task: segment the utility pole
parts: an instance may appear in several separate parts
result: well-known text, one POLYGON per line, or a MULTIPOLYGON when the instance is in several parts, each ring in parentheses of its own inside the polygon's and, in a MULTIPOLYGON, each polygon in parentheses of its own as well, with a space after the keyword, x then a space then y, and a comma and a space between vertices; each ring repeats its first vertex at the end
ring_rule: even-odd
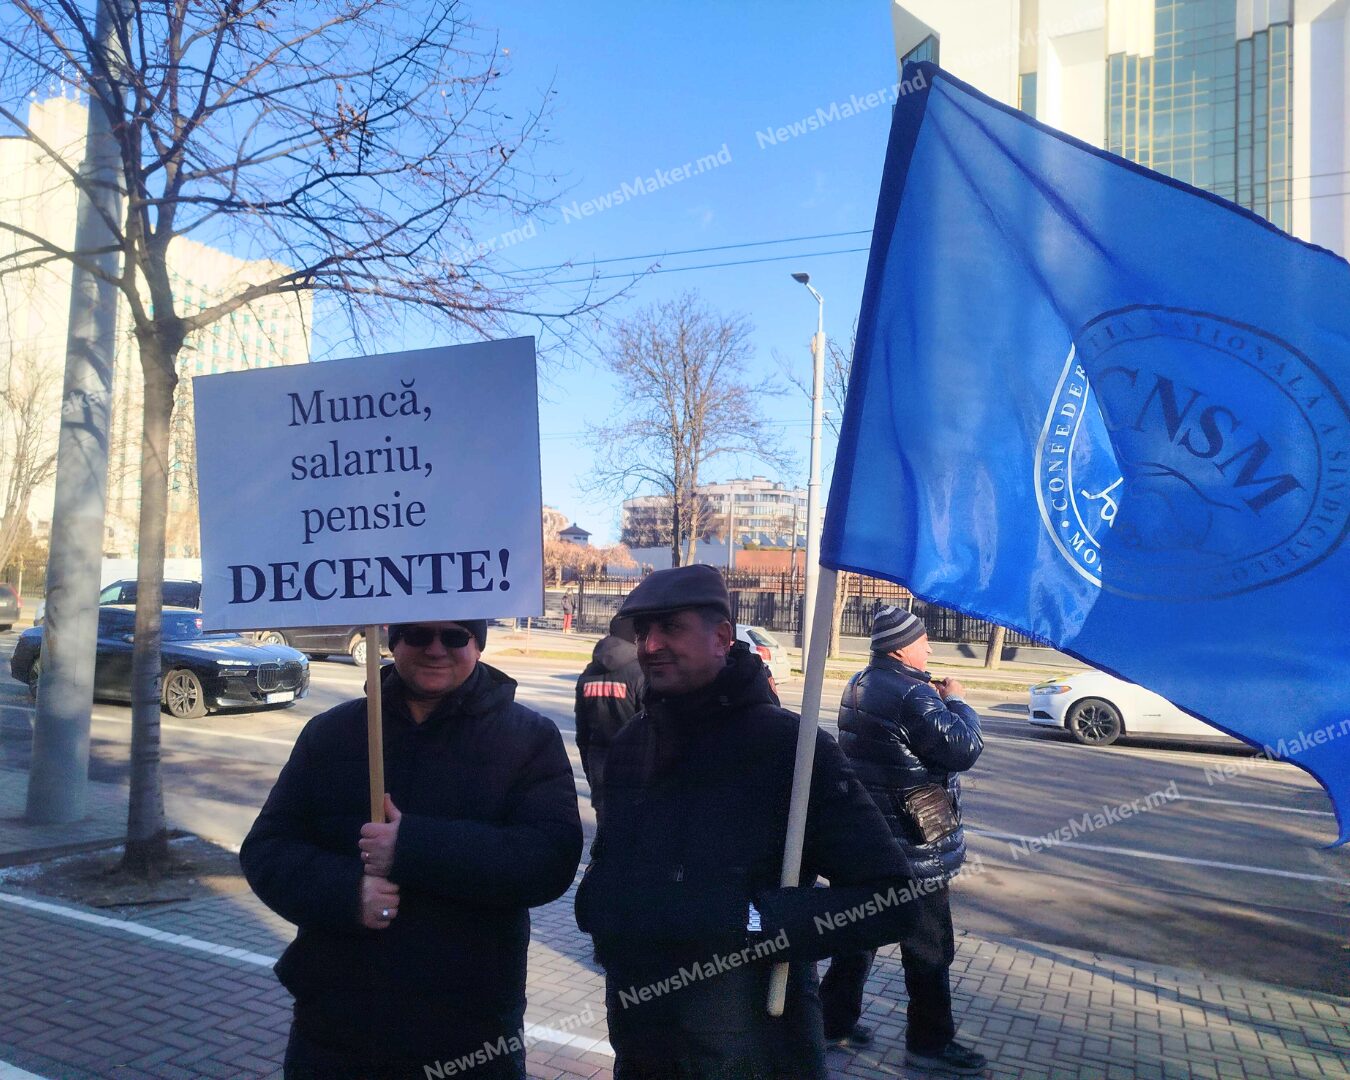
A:
POLYGON ((812 399, 812 421, 808 486, 805 581, 802 625, 802 645, 803 667, 809 653, 819 575, 820 513, 819 489, 820 485, 821 434, 823 414, 823 391, 826 342, 823 326, 823 296, 810 284, 809 273, 793 273, 792 277, 807 288, 818 304, 818 327, 812 342, 813 368, 812 399))
POLYGON ((27 821, 38 823, 68 823, 85 817, 99 586, 107 480, 107 452, 119 292, 112 281, 119 272, 120 251, 117 230, 122 218, 121 159, 105 106, 119 100, 122 59, 117 27, 124 17, 120 0, 99 0, 89 62, 91 76, 85 156, 81 165, 74 249, 88 265, 73 265, 67 353, 64 380, 39 685, 26 811, 27 821))

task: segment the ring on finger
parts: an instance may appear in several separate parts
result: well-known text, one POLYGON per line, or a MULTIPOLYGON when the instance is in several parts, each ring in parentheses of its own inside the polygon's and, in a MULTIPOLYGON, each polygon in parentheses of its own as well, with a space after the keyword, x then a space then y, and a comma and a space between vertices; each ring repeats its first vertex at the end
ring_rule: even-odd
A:
POLYGON ((382 918, 386 920, 390 919, 391 915, 390 909, 386 908, 382 908, 380 913, 382 918))

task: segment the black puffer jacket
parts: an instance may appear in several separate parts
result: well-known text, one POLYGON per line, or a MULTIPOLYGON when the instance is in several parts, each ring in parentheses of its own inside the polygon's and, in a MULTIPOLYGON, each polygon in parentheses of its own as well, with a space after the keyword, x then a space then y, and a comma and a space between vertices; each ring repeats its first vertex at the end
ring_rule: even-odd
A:
POLYGON ((924 844, 911 841, 898 807, 905 792, 931 782, 945 785, 960 816, 960 784, 957 774, 972 768, 984 747, 978 715, 968 704, 954 699, 945 704, 922 673, 889 656, 873 655, 870 665, 852 678, 844 693, 839 712, 840 746, 904 847, 920 880, 939 881, 955 875, 965 860, 965 836, 962 827, 936 843, 924 844))
MULTIPOLYGON (((902 935, 895 925, 882 930, 862 907, 876 896, 874 882, 908 884, 908 866, 881 817, 827 733, 817 739, 801 881, 810 885, 820 873, 831 879, 831 889, 778 889, 799 718, 777 706, 759 657, 733 649, 728 666, 708 690, 677 698, 646 697, 645 708, 614 740, 606 768, 605 811, 576 903, 579 926, 595 938, 597 957, 606 968, 609 1034, 620 1076, 628 1069, 663 1078, 824 1078, 825 1072, 820 1007, 811 960, 850 948, 867 948, 902 935), (771 1019, 765 1009, 771 959, 793 959, 785 1016, 771 1019), (764 915, 761 935, 746 934, 747 903, 753 896, 764 915), (754 960, 740 951, 768 939, 778 948, 754 960), (848 904, 848 916, 828 917, 848 904)), ((886 915, 904 918, 904 905, 882 903, 886 915)))
POLYGON ((642 678, 636 645, 615 635, 609 635, 599 641, 594 649, 592 660, 578 679, 574 706, 576 741, 585 774, 591 786, 593 803, 599 802, 605 761, 611 741, 620 729, 636 715, 641 701, 642 678))
POLYGON ((296 1000, 296 1024, 304 1037, 334 1049, 372 1052, 391 1061, 440 1062, 519 1031, 525 1005, 526 954, 530 935, 529 907, 547 903, 567 891, 583 846, 572 771, 558 730, 552 721, 514 702, 515 681, 481 662, 463 686, 419 725, 407 713, 402 683, 392 666, 382 676, 386 789, 402 815, 390 878, 401 887, 399 915, 385 931, 364 929, 359 917, 359 830, 369 817, 365 698, 348 701, 310 720, 240 851, 249 885, 268 906, 300 929, 275 969, 296 1000))

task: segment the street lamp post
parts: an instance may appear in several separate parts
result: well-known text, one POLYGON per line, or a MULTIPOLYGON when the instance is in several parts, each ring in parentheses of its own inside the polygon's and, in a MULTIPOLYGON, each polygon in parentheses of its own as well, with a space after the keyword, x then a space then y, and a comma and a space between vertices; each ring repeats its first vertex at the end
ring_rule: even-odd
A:
POLYGON ((793 279, 806 287, 818 303, 818 327, 812 342, 813 366, 812 397, 812 420, 807 512, 806 558, 802 627, 802 653, 804 671, 810 645, 819 573, 818 565, 820 533, 820 452, 823 411, 823 390, 826 341, 823 326, 823 296, 811 285, 808 273, 792 273, 793 279))

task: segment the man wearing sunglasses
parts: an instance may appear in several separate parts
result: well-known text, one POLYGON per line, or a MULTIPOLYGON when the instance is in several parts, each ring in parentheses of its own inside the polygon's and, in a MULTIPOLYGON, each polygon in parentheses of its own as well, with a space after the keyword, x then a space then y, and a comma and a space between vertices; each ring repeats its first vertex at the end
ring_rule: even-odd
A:
POLYGON ((516 682, 480 660, 488 628, 483 619, 391 624, 388 636, 395 663, 382 669, 386 823, 369 823, 365 699, 344 703, 310 720, 241 850, 242 867, 259 898, 300 929, 275 970, 297 1000, 284 1069, 286 1080, 403 1080, 451 1071, 462 1077, 520 1080, 525 1074, 522 1032, 530 907, 548 903, 569 888, 580 856, 582 838, 572 769, 554 722, 514 702, 516 682))

